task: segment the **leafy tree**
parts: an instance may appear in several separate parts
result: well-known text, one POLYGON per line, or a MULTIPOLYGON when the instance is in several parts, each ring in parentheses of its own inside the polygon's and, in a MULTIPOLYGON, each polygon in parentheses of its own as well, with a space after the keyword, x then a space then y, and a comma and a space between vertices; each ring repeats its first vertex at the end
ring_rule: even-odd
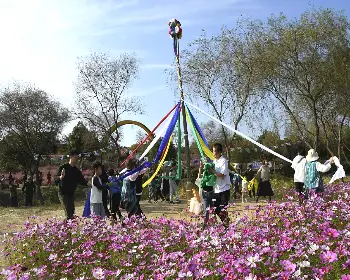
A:
MULTIPOLYGON (((177 150, 172 142, 170 145, 168 153, 166 159, 165 157, 165 161, 177 161, 177 150)), ((162 138, 161 137, 150 151, 148 155, 150 161, 153 161, 155 157, 160 146, 160 144, 162 140, 162 138)))
POLYGON ((284 15, 270 17, 266 23, 258 22, 246 22, 248 38, 253 42, 253 51, 249 54, 259 67, 257 79, 260 80, 260 88, 262 92, 272 95, 284 108, 298 133, 299 138, 309 146, 318 149, 321 143, 322 133, 327 133, 326 126, 322 123, 325 118, 329 118, 327 113, 336 110, 335 106, 336 102, 331 102, 339 97, 335 90, 335 82, 337 78, 337 70, 341 65, 333 58, 350 45, 348 35, 349 23, 346 17, 341 13, 336 13, 329 9, 322 9, 308 11, 302 14, 299 19, 290 20, 284 15))
POLYGON ((58 141, 58 137, 61 132, 64 125, 69 119, 68 111, 58 102, 54 100, 45 92, 35 87, 28 85, 15 84, 2 90, 0 97, 0 126, 2 138, 1 141, 2 146, 1 151, 3 157, 27 170, 32 170, 33 163, 37 169, 42 155, 50 153, 58 141))
POLYGON ((278 132, 272 131, 264 130, 262 134, 262 135, 259 136, 257 141, 262 144, 268 147, 277 147, 281 145, 282 141, 278 132))
POLYGON ((80 153, 83 152, 90 152, 98 150, 101 148, 99 141, 95 133, 95 132, 88 130, 88 129, 82 122, 78 122, 78 123, 73 129, 67 140, 67 146, 68 150, 75 149, 80 153))
POLYGON ((224 143, 225 139, 220 126, 215 122, 211 120, 206 123, 203 123, 201 126, 202 131, 209 145, 212 145, 218 142, 220 143, 224 143))

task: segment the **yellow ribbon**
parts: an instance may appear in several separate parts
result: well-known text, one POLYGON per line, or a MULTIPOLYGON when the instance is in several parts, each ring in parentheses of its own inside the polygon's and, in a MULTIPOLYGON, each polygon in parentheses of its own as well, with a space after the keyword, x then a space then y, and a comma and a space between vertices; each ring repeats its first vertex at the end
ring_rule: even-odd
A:
POLYGON ((172 136, 171 136, 168 143, 164 154, 154 174, 144 183, 143 183, 142 187, 144 188, 145 187, 150 183, 152 182, 152 181, 158 173, 162 166, 164 162, 166 157, 169 150, 170 145, 172 140, 172 136))

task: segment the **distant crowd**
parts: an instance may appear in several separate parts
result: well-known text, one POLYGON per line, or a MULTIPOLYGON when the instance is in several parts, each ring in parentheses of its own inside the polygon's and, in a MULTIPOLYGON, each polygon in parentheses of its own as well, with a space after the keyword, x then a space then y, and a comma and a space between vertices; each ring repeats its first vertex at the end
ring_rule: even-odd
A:
POLYGON ((35 174, 28 175, 24 174, 19 178, 18 176, 13 176, 11 171, 8 176, 4 175, 5 174, 1 175, 1 190, 9 189, 10 193, 11 207, 19 207, 18 198, 18 189, 21 184, 22 186, 22 192, 25 193, 25 206, 33 206, 33 198, 35 193, 42 206, 44 204, 43 195, 42 197, 41 187, 44 183, 47 185, 52 185, 52 176, 50 170, 46 175, 46 182, 44 182, 43 176, 42 172, 38 170, 35 174))

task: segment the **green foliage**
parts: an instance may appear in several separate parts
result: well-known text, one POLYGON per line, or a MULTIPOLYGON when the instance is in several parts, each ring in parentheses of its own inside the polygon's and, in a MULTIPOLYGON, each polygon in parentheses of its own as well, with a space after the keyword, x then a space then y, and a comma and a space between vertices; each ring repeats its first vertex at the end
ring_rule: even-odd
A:
POLYGON ((2 137, 0 144, 0 158, 4 158, 0 163, 2 168, 12 168, 16 167, 30 170, 34 164, 38 165, 40 158, 39 156, 37 161, 34 156, 51 153, 58 141, 58 137, 61 132, 64 125, 69 119, 68 111, 58 102, 52 99, 46 92, 31 86, 17 84, 12 87, 6 88, 1 92, 0 99, 0 126, 2 137))
MULTIPOLYGON (((168 153, 165 159, 165 161, 177 161, 177 149, 172 142, 170 145, 168 153)), ((160 138, 154 146, 150 151, 148 155, 149 160, 152 161, 153 161, 156 155, 159 148, 161 142, 163 138, 160 138)))
POLYGON ((67 141, 67 151, 71 150, 72 149, 76 149, 79 153, 84 152, 91 152, 97 150, 101 148, 98 138, 94 132, 89 130, 88 129, 82 122, 78 122, 78 124, 74 127, 72 132, 69 135, 67 141))

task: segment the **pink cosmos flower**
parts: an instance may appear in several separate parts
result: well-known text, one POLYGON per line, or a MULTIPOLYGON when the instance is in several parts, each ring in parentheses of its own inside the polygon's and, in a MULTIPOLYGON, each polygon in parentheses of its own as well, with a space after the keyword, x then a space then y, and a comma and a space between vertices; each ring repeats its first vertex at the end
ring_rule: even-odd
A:
POLYGON ((320 256, 321 260, 325 263, 329 263, 337 261, 337 254, 331 251, 327 251, 323 253, 320 256))
POLYGON ((332 228, 328 228, 325 232, 327 236, 328 235, 330 237, 331 237, 335 238, 339 236, 339 234, 337 230, 332 228))
POLYGON ((350 280, 350 275, 342 275, 341 280, 350 280))
POLYGON ((281 266, 283 267, 284 273, 284 274, 289 275, 291 275, 296 269, 296 264, 293 263, 288 260, 282 260, 284 261, 280 261, 281 266))

